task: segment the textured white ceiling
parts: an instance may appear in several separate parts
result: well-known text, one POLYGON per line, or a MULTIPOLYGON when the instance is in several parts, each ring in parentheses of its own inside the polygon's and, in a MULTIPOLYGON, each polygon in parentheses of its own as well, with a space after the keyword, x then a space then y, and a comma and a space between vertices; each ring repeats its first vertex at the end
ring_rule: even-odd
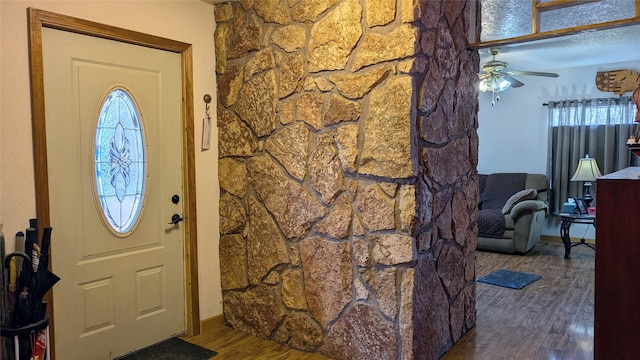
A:
MULTIPOLYGON (((638 60, 638 69, 640 69, 640 49, 638 45, 640 37, 640 25, 614 29, 584 32, 579 34, 501 47, 497 60, 509 62, 509 70, 519 70, 542 71, 591 65, 597 65, 638 60)), ((531 0, 482 0, 482 40, 489 40, 514 37, 531 33, 531 0)), ((598 2, 544 13, 541 16, 541 31, 596 23, 634 16, 634 0, 602 0, 598 2)), ((480 49, 481 63, 491 60, 488 49, 480 49)))

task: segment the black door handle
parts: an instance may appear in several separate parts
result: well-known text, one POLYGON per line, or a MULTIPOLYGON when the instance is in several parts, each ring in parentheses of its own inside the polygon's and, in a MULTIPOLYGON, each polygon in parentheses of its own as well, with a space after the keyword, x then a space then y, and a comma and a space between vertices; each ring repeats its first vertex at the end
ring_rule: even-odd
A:
POLYGON ((176 213, 177 214, 173 214, 171 218, 171 222, 168 224, 172 224, 174 225, 179 223, 180 222, 184 220, 180 215, 176 213))

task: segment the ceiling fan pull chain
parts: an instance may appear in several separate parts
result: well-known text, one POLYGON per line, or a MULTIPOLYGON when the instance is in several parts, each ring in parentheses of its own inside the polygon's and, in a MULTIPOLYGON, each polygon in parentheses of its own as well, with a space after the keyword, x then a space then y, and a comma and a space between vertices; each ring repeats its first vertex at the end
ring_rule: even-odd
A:
POLYGON ((500 95, 496 96, 496 92, 494 91, 492 91, 492 98, 491 105, 494 106, 497 100, 498 102, 499 100, 499 96, 500 95))

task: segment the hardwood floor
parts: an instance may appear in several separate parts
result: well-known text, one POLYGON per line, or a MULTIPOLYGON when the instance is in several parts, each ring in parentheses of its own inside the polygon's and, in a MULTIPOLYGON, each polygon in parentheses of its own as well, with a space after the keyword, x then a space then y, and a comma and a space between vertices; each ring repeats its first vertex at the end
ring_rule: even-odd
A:
POLYGON ((525 256, 506 255, 483 252, 477 252, 476 276, 480 277, 500 268, 541 275, 541 279, 520 290, 513 290, 477 282, 477 324, 447 353, 443 356, 442 360, 473 359, 483 360, 487 359, 578 360, 594 358, 593 344, 594 276, 595 252, 584 245, 573 247, 570 260, 563 260, 564 249, 561 243, 551 242, 540 242, 525 256))
POLYGON ((264 340, 224 325, 222 316, 218 316, 203 323, 200 335, 184 339, 186 340, 217 352, 219 354, 211 358, 215 360, 247 360, 251 359, 280 360, 321 360, 329 358, 316 353, 310 353, 294 350, 273 341, 264 340))
MULTIPOLYGON (((441 359, 446 360, 471 359, 574 360, 593 359, 594 251, 582 245, 572 249, 572 260, 563 260, 564 249, 561 243, 542 241, 525 256, 477 252, 477 278, 500 268, 542 275, 541 279, 521 290, 513 290, 477 282, 477 324, 441 359)), ((322 356, 293 350, 274 342, 260 339, 225 326, 221 317, 203 323, 202 334, 187 340, 218 352, 214 360, 276 359, 307 360, 328 358, 322 356)))

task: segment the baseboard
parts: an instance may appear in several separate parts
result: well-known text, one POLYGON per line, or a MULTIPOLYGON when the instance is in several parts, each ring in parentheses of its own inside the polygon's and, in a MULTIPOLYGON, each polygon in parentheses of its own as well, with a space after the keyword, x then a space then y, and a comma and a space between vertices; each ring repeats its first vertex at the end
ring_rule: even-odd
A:
MULTIPOLYGON (((562 243, 560 236, 545 235, 541 235, 540 239, 541 241, 552 242, 562 243)), ((585 239, 585 242, 589 244, 595 245, 595 239, 585 239)), ((579 238, 572 237, 571 239, 571 243, 580 242, 579 238)))
POLYGON ((208 327, 212 327, 216 326, 220 324, 224 324, 224 314, 218 314, 203 320, 201 320, 201 327, 203 330, 208 327))

